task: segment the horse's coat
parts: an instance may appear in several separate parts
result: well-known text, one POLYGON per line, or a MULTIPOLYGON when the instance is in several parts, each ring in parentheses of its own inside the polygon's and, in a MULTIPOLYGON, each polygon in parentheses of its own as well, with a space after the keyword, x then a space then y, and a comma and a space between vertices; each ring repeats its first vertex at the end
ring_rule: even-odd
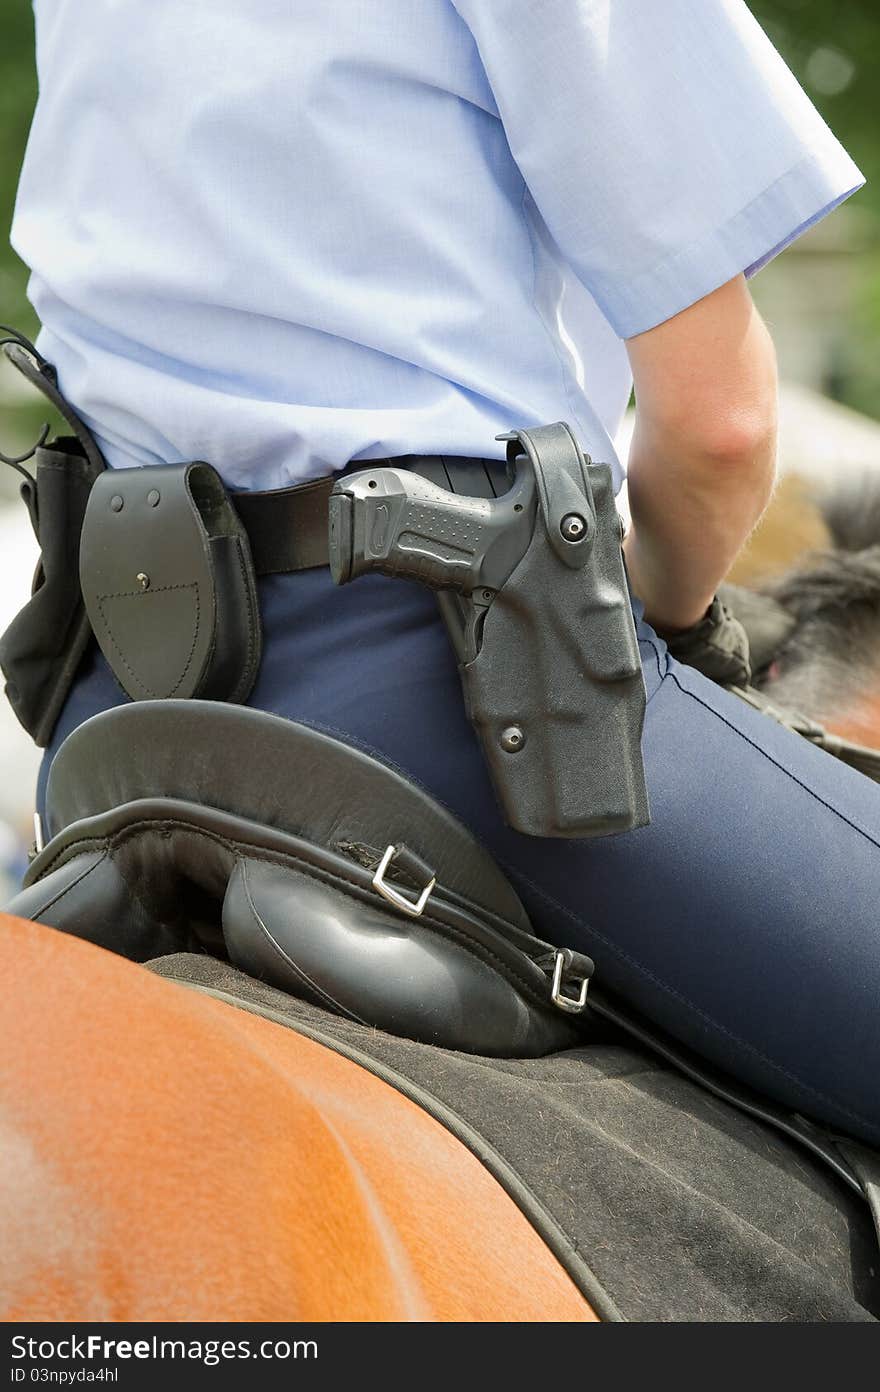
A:
POLYGON ((3 1036, 0 1052, 0 1139, 4 1157, 0 1207, 0 1313, 5 1320, 372 1320, 589 1321, 597 1317, 517 1207, 472 1153, 435 1120, 370 1072, 295 1032, 189 991, 71 936, 0 915, 0 961, 4 985, 3 1036))

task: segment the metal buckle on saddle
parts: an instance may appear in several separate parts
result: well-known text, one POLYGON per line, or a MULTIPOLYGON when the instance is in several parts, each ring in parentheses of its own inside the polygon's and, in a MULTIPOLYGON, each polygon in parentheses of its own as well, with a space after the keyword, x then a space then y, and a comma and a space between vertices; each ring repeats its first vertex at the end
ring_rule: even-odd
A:
POLYGON ((575 958, 581 963, 588 963, 592 967, 590 959, 583 958, 581 954, 575 954, 569 949, 556 950, 551 992, 551 1000, 558 1009, 571 1014, 581 1014, 586 1009, 590 974, 582 969, 580 975, 574 975, 566 980, 566 975, 575 964, 575 958), (563 987, 567 984, 579 988, 577 996, 570 996, 564 993, 563 987))
POLYGON ((403 846, 388 845, 373 876, 372 886, 379 894, 394 906, 411 917, 421 916, 436 885, 436 876, 416 857, 403 846), (430 876, 415 900, 408 898, 385 879, 386 873, 394 862, 411 875, 416 865, 430 876))

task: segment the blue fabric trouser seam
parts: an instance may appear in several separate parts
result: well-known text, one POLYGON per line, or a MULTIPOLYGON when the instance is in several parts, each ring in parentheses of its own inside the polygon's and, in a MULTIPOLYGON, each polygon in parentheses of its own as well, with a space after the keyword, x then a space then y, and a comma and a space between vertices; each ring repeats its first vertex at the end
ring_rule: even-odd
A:
MULTIPOLYGON (((809 1094, 826 1103, 841 1115, 873 1128, 873 1123, 865 1116, 844 1106, 782 1066, 714 1017, 694 1004, 691 1000, 643 965, 590 923, 573 912, 515 867, 503 862, 503 867, 514 880, 524 885, 589 936, 602 942, 606 948, 669 996, 682 1004, 694 1015, 735 1042, 746 1051, 809 1094)), ((661 681, 648 699, 650 703, 658 693, 666 679, 671 679, 680 691, 712 714, 825 808, 880 850, 880 842, 803 782, 765 749, 758 745, 714 707, 708 704, 681 682, 674 671, 660 671, 660 653, 655 644, 646 638, 653 651, 661 681)))
POLYGON ((645 644, 651 648, 657 668, 658 683, 654 690, 647 697, 646 705, 649 705, 661 688, 664 678, 667 674, 663 669, 661 665, 661 652, 656 642, 651 637, 645 636, 639 636, 639 645, 645 644))
MULTIPOLYGON (((817 802, 866 839, 871 844, 880 849, 880 841, 808 786, 770 753, 752 740, 720 712, 682 684, 675 673, 671 671, 666 674, 675 684, 682 693, 688 696, 717 718, 769 762, 817 802)), ((802 739, 801 735, 793 736, 802 739)))
POLYGON ((517 883, 525 885, 539 897, 582 930, 588 938, 597 939, 616 956, 635 969, 641 976, 650 981, 666 994, 682 1004, 693 1014, 720 1032, 767 1065, 781 1076, 787 1078, 805 1092, 828 1104, 838 1113, 875 1130, 874 1123, 861 1114, 843 1106, 828 1095, 806 1083, 797 1075, 784 1068, 692 1002, 678 990, 668 984, 586 921, 580 918, 515 867, 505 862, 499 862, 507 874, 517 883))

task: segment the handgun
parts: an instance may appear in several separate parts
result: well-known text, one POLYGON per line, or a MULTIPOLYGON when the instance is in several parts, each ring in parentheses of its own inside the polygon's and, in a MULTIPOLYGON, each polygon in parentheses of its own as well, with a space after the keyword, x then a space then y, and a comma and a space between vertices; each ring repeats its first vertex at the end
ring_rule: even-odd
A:
POLYGON ((332 490, 329 507, 329 558, 333 581, 342 585, 370 572, 416 580, 435 590, 458 661, 467 714, 477 732, 506 821, 514 829, 537 837, 589 837, 625 831, 647 824, 650 818, 641 747, 645 691, 621 546, 622 526, 614 502, 611 469, 585 457, 570 427, 563 422, 498 437, 507 441, 509 490, 493 500, 454 493, 408 469, 381 464, 341 477, 332 490))

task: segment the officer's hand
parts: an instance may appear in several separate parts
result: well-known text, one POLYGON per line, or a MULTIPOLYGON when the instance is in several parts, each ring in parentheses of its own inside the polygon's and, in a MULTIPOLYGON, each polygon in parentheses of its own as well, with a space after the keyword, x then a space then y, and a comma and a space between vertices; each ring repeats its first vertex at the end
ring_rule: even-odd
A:
POLYGON ((658 631, 658 635, 664 638, 671 654, 679 661, 695 668, 711 679, 724 686, 748 687, 751 679, 749 641, 744 627, 716 595, 708 611, 698 623, 686 629, 672 632, 658 631))

